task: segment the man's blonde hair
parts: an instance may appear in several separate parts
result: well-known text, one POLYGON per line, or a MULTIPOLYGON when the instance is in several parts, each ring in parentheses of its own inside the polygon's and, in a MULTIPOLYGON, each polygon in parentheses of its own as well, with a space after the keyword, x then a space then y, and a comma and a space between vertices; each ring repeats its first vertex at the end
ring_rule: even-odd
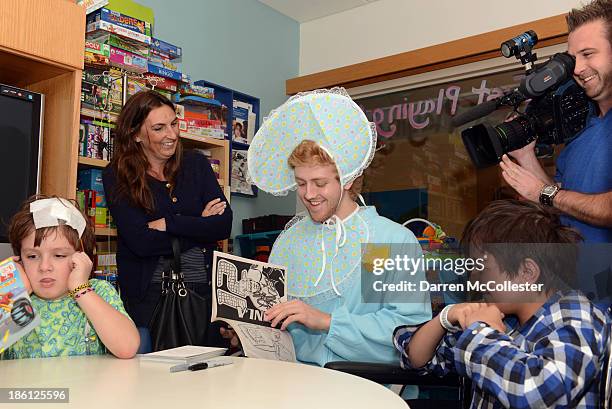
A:
MULTIPOLYGON (((332 165, 336 168, 336 177, 339 181, 339 176, 337 172, 336 164, 332 158, 322 147, 312 140, 303 140, 292 152, 287 161, 290 168, 294 169, 299 166, 310 166, 317 165, 321 166, 332 165)), ((353 181, 351 188, 348 191, 352 200, 356 200, 361 191, 363 184, 363 174, 353 181)))

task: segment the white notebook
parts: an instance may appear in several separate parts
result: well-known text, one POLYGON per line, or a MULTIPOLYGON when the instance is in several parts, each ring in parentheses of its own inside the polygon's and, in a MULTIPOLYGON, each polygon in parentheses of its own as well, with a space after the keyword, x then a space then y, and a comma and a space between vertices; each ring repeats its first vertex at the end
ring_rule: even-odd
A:
POLYGON ((188 345, 180 347, 165 350, 144 354, 139 354, 138 356, 141 360, 171 363, 186 363, 197 362, 224 355, 226 348, 210 347, 188 345))

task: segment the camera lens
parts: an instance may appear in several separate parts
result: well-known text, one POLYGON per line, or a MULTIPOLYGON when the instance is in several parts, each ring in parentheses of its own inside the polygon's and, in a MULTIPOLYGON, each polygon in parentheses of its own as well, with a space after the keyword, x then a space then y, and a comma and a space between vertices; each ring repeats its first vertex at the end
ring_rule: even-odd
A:
POLYGON ((500 142, 500 139, 497 133, 490 125, 483 124, 479 124, 464 130, 461 134, 464 145, 469 155, 476 167, 482 168, 496 164, 503 153, 503 149, 500 142))
POLYGON ((503 147, 504 153, 518 149, 525 146, 530 136, 534 134, 531 124, 527 116, 519 116, 511 121, 502 123, 494 128, 500 140, 500 143, 503 147))
POLYGON ((468 128, 462 132, 461 136, 467 151, 475 165, 479 168, 483 168, 489 166, 497 164, 501 159, 502 155, 511 151, 524 147, 534 139, 535 135, 535 125, 531 123, 532 118, 526 115, 521 115, 511 121, 503 123, 494 127, 485 124, 481 124, 468 128))

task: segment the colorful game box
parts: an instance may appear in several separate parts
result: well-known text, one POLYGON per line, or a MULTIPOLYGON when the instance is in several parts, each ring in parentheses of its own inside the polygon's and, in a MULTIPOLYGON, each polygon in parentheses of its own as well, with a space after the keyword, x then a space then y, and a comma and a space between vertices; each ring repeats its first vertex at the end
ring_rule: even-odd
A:
POLYGON ((79 190, 92 190, 96 191, 97 195, 95 205, 96 203, 96 207, 106 207, 105 195, 104 194, 104 189, 102 181, 102 169, 97 169, 92 168, 88 169, 83 169, 78 171, 77 186, 79 190))
POLYGON ((82 82, 81 87, 81 102, 84 107, 97 110, 106 110, 108 103, 108 88, 86 82, 82 82))
POLYGON ((204 98, 209 99, 215 99, 215 92, 214 88, 201 86, 193 84, 182 84, 179 88, 179 92, 181 96, 195 96, 204 98))
POLYGON ((97 43, 121 49, 138 55, 145 58, 149 58, 149 47, 147 44, 103 31, 99 31, 88 35, 86 41, 86 48, 88 43, 97 43))
POLYGON ((161 89, 169 91, 175 93, 178 89, 178 82, 175 80, 150 73, 145 73, 144 76, 148 83, 151 87, 155 86, 155 89, 161 89))
POLYGON ((167 59, 162 58, 151 55, 153 56, 149 56, 148 61, 149 64, 154 65, 160 68, 163 68, 178 72, 182 72, 182 70, 177 63, 175 63, 167 59))
POLYGON ((225 137, 224 131, 221 127, 221 121, 208 119, 179 119, 179 130, 192 135, 210 137, 218 139, 224 139, 225 137))
POLYGON ((105 8, 102 8, 87 16, 87 23, 86 32, 89 34, 99 30, 108 32, 148 44, 151 44, 151 27, 150 23, 131 17, 122 14, 105 8))
POLYGON ((147 71, 147 60, 144 58, 135 54, 113 47, 111 47, 110 52, 110 64, 115 67, 122 68, 128 71, 136 73, 143 73, 147 71))
POLYGON ((127 80, 126 95, 126 99, 128 99, 135 94, 141 91, 149 90, 151 88, 147 86, 146 80, 139 78, 129 78, 128 76, 127 80))
POLYGON ((170 59, 174 59, 182 57, 182 48, 163 41, 156 38, 151 38, 151 53, 163 58, 170 59))
POLYGON ((102 68, 109 66, 109 56, 100 54, 85 50, 84 54, 84 64, 91 66, 96 66, 102 68))
POLYGON ((176 81, 184 81, 184 76, 182 73, 154 65, 155 64, 148 63, 148 72, 149 72, 155 75, 164 77, 169 78, 176 81))
POLYGON ((90 67, 86 67, 82 72, 82 81, 86 83, 108 88, 110 85, 110 78, 108 75, 104 75, 104 70, 90 67))
POLYGON ((18 272, 16 263, 10 258, 0 261, 0 353, 4 352, 5 349, 30 332, 40 324, 40 318, 33 308, 28 292, 18 272))
POLYGON ((87 40, 86 38, 85 45, 85 51, 93 54, 97 54, 102 55, 108 57, 110 54, 110 47, 102 42, 93 40, 87 40))

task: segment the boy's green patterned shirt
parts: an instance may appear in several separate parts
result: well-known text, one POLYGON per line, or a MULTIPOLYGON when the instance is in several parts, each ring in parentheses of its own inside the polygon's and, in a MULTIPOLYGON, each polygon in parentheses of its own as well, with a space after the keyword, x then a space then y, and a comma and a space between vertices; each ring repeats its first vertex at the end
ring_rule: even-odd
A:
MULTIPOLYGON (((106 353, 106 349, 96 333, 93 327, 74 299, 68 296, 52 301, 42 299, 32 293, 31 298, 33 307, 41 319, 41 324, 31 332, 11 346, 2 354, 1 359, 37 358, 76 355, 101 355, 106 353)), ((112 285, 105 281, 91 278, 90 283, 97 294, 114 308, 128 317, 118 293, 112 285)))

